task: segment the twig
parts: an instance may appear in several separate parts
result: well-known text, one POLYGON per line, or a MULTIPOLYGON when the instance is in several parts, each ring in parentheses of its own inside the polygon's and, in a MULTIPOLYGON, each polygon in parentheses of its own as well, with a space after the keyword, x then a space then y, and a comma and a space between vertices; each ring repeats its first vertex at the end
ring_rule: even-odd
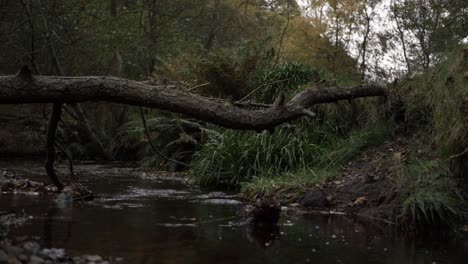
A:
POLYGON ((241 99, 236 102, 236 103, 240 103, 244 101, 254 94, 256 92, 261 88, 268 85, 284 82, 289 80, 292 78, 286 78, 288 79, 283 79, 275 81, 268 83, 263 84, 256 88, 247 95, 241 99))
POLYGON ((468 146, 465 150, 457 154, 455 154, 449 157, 447 160, 450 161, 450 160, 458 158, 468 153, 468 146))
POLYGON ((192 87, 188 89, 189 92, 198 88, 206 86, 210 84, 208 81, 207 83, 206 83, 192 87))

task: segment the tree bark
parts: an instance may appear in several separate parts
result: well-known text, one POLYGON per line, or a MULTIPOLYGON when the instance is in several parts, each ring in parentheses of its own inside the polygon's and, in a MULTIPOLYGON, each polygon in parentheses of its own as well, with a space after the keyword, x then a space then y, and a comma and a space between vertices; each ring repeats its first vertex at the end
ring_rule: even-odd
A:
POLYGON ((55 172, 54 168, 55 156, 56 156, 55 149, 55 145, 56 131, 61 117, 62 107, 62 103, 54 102, 51 115, 48 126, 46 142, 46 159, 45 168, 47 173, 49 177, 53 183, 58 189, 60 192, 64 186, 59 180, 55 172))
POLYGON ((336 102, 340 100, 348 100, 361 97, 380 96, 386 96, 386 88, 374 84, 345 88, 337 88, 319 89, 309 88, 295 95, 289 102, 259 110, 253 110, 243 109, 227 102, 214 101, 207 98, 174 89, 169 86, 153 86, 139 82, 121 78, 88 76, 82 77, 34 76, 29 76, 21 71, 17 75, 9 76, 0 76, 0 104, 57 103, 76 103, 90 101, 105 101, 137 106, 141 106, 174 112, 215 124, 224 127, 234 129, 263 131, 304 116, 311 116, 311 112, 306 109, 316 104, 336 102))

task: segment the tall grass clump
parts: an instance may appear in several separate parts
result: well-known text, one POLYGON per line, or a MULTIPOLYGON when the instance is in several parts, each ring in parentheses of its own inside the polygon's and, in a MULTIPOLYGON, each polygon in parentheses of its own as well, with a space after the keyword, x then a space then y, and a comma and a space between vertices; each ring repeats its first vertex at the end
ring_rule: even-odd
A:
POLYGON ((321 157, 318 166, 325 168, 335 168, 349 162, 367 148, 372 146, 376 146, 383 143, 386 140, 392 136, 393 132, 390 124, 384 122, 374 123, 363 128, 351 131, 346 137, 337 141, 325 151, 321 157))
POLYGON ((466 47, 464 53, 461 48, 449 54, 444 62, 425 73, 410 79, 404 80, 400 87, 401 93, 405 101, 407 122, 413 126, 424 127, 431 135, 439 158, 444 159, 461 152, 468 146, 468 126, 466 123, 466 117, 468 113, 464 106, 468 99, 468 78, 465 77, 465 72, 468 71, 468 52, 466 47))
POLYGON ((291 95, 300 87, 310 82, 312 77, 312 73, 316 72, 311 65, 304 63, 284 62, 279 64, 261 68, 257 71, 253 75, 248 85, 252 95, 251 99, 258 102, 270 103, 281 94, 291 95))
POLYGON ((288 177, 291 184, 295 180, 300 185, 305 182, 316 183, 316 179, 308 178, 315 175, 314 171, 320 171, 319 175, 324 175, 323 169, 335 170, 356 156, 367 147, 381 143, 391 134, 387 125, 375 125, 353 131, 346 136, 332 132, 336 129, 331 125, 326 126, 315 123, 307 123, 303 120, 292 125, 285 125, 279 128, 272 134, 268 132, 258 133, 227 130, 223 132, 210 132, 206 144, 195 154, 195 158, 192 163, 192 172, 198 184, 205 185, 214 185, 232 187, 237 187, 244 183, 253 180, 253 184, 249 188, 254 190, 253 186, 258 185, 259 189, 266 188, 271 190, 277 187, 284 187, 288 177))
POLYGON ((463 191, 463 179, 467 173, 466 162, 468 156, 465 152, 468 148, 468 79, 465 75, 468 70, 468 51, 465 46, 448 54, 443 62, 424 73, 405 80, 399 86, 401 95, 404 101, 406 110, 406 122, 415 133, 414 139, 410 146, 411 156, 413 161, 403 167, 401 176, 396 179, 403 193, 401 204, 400 218, 403 223, 418 225, 425 224, 448 223, 465 216, 463 210, 467 206, 463 191))
POLYGON ((300 133, 294 133, 295 127, 287 125, 278 129, 272 135, 268 132, 258 133, 227 130, 223 132, 210 132, 209 139, 202 148, 201 150, 196 153, 192 170, 197 182, 204 185, 238 186, 241 182, 246 181, 257 175, 261 175, 265 177, 273 175, 278 175, 286 171, 307 166, 309 162, 315 160, 321 152, 321 148, 316 141, 306 134, 300 133))
POLYGON ((417 226, 431 224, 449 224, 455 222, 463 217, 463 209, 467 205, 461 193, 459 193, 455 182, 448 167, 444 161, 438 160, 415 160, 404 166, 401 173, 397 179, 397 183, 401 191, 404 195, 402 197, 400 215, 399 217, 402 223, 413 226, 417 226))

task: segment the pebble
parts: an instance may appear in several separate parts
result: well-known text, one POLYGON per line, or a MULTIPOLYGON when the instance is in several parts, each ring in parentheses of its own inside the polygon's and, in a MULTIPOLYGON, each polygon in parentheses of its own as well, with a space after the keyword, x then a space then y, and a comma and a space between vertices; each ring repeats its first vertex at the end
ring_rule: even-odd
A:
POLYGON ((40 245, 38 243, 34 242, 27 242, 23 244, 23 247, 28 253, 32 254, 36 254, 40 249, 40 245))

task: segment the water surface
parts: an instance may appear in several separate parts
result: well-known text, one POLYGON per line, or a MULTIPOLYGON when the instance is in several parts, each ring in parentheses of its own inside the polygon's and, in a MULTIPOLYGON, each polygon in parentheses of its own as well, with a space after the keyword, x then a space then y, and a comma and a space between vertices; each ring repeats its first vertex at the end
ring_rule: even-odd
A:
MULTIPOLYGON (((133 172, 128 168, 117 172, 113 166, 86 165, 77 167, 83 182, 101 196, 90 203, 70 203, 66 201, 57 201, 34 195, 0 195, 0 210, 13 210, 34 217, 27 224, 10 229, 10 237, 26 236, 37 240, 47 248, 65 248, 69 254, 97 254, 111 259, 122 258, 124 263, 244 263, 403 263, 466 263, 467 243, 453 239, 431 239, 413 240, 399 235, 390 228, 368 222, 360 222, 341 216, 284 216, 278 228, 254 229, 237 224, 243 220, 238 213, 243 207, 235 195, 203 190, 187 184, 179 178, 163 177, 146 177, 140 172, 133 172), (90 169, 94 171, 93 175, 85 175, 90 169)), ((45 177, 23 167, 19 174, 34 177, 45 177)))

